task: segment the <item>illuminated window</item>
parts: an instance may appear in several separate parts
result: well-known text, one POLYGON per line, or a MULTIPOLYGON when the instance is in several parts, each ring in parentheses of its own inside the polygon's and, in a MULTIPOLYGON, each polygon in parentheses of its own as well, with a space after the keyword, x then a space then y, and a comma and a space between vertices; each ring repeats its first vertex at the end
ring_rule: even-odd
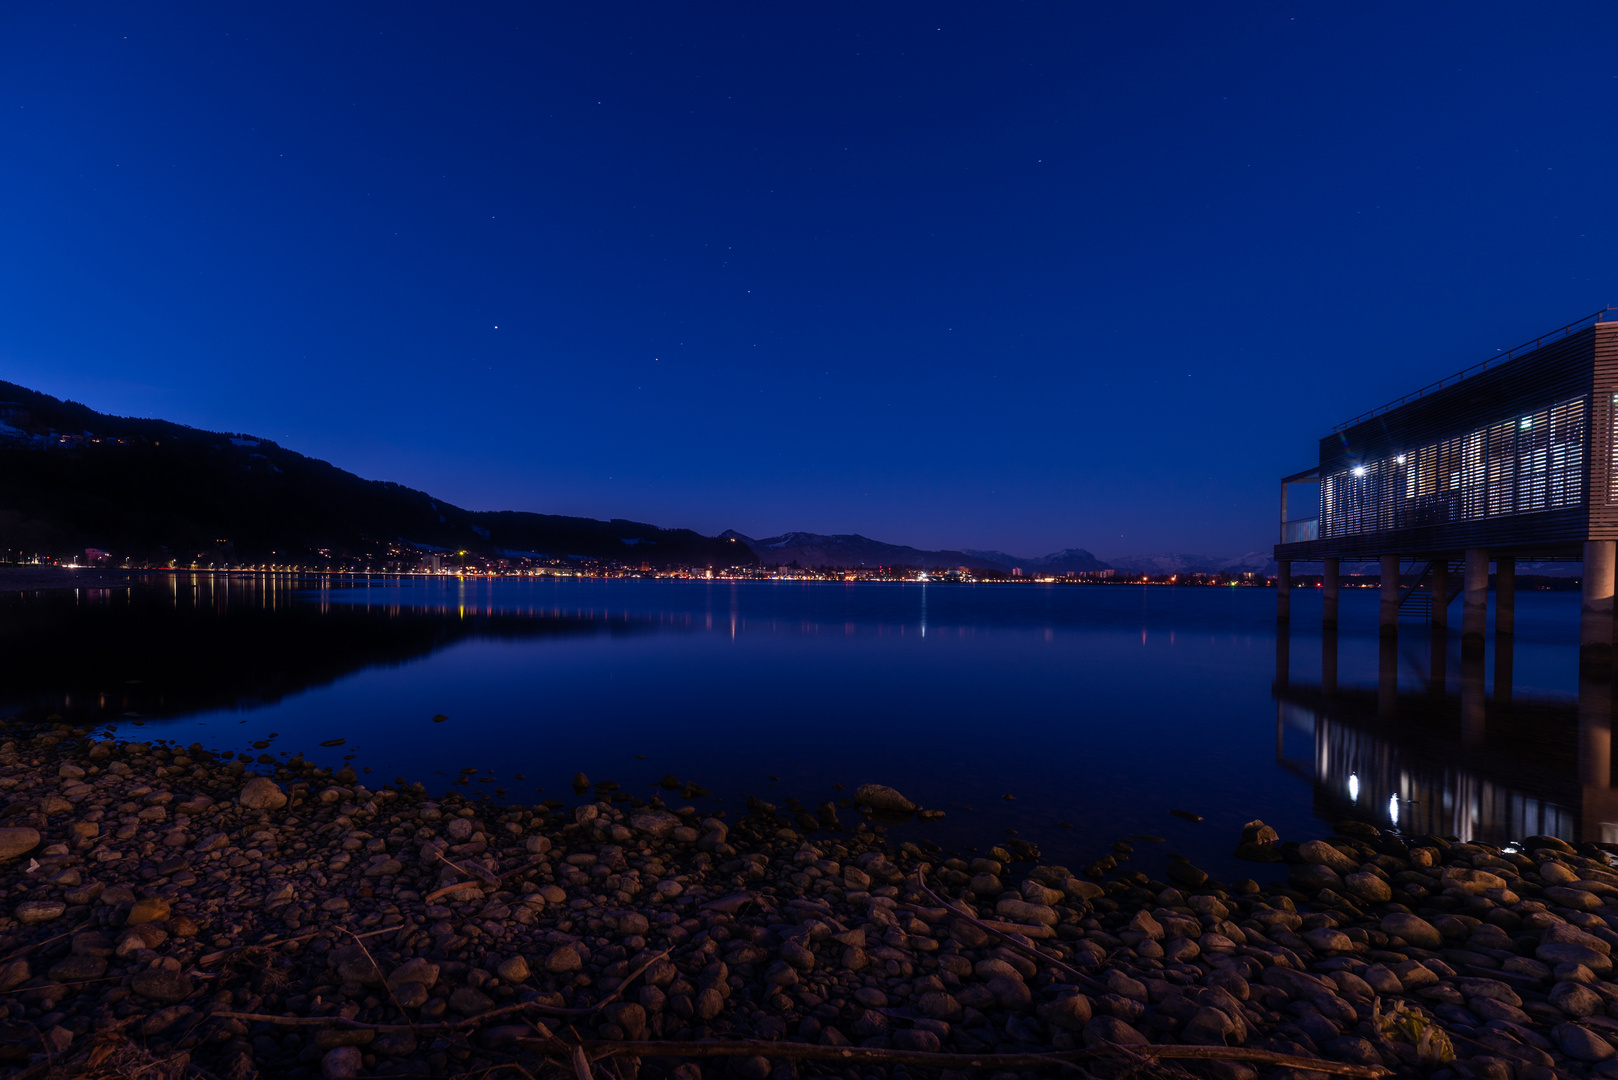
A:
MULTIPOLYGON (((1534 413, 1506 420, 1449 439, 1373 461, 1365 461, 1322 480, 1319 537, 1328 538, 1552 510, 1580 505, 1584 490, 1584 399, 1576 398, 1534 413)), ((1618 503, 1618 395, 1614 395, 1610 499, 1618 503)))

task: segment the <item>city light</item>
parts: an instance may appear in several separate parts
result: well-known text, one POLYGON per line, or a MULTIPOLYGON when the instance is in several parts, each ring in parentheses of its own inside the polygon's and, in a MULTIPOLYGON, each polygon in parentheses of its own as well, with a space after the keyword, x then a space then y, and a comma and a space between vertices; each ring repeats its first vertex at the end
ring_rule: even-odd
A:
POLYGON ((1363 477, 1366 473, 1366 468, 1363 466, 1355 466, 1352 471, 1353 475, 1357 477, 1363 477))

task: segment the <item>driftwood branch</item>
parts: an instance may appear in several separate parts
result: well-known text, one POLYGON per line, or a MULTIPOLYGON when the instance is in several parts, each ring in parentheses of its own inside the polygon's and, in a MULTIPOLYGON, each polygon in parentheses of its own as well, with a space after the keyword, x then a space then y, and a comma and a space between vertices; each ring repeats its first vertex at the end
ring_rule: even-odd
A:
POLYGON ((665 950, 644 963, 626 977, 614 991, 593 1006, 574 1008, 553 1006, 538 1002, 519 1003, 498 1008, 458 1021, 423 1024, 380 1024, 358 1021, 338 1016, 285 1016, 269 1014, 217 1011, 212 1016, 238 1019, 248 1022, 263 1022, 285 1027, 319 1026, 371 1030, 380 1032, 409 1031, 421 1033, 456 1031, 472 1028, 499 1017, 527 1011, 555 1017, 583 1017, 595 1014, 615 1000, 631 981, 669 954, 669 950, 665 950))
MULTIPOLYGON (((535 859, 513 869, 497 875, 482 867, 474 866, 474 870, 468 870, 449 860, 439 853, 438 858, 467 877, 482 877, 482 884, 497 885, 507 879, 546 864, 547 860, 543 857, 535 859)), ((443 887, 429 894, 423 899, 423 903, 429 903, 456 890, 480 883, 471 881, 465 881, 443 887)))
POLYGON ((1365 1080, 1379 1080, 1393 1073, 1381 1066, 1365 1066, 1249 1048, 1169 1045, 1105 1046, 1082 1050, 1011 1054, 970 1054, 822 1045, 760 1040, 709 1041, 653 1041, 586 1040, 571 1045, 554 1038, 517 1039, 517 1046, 552 1055, 581 1048, 594 1057, 621 1055, 673 1058, 755 1056, 778 1059, 839 1061, 850 1064, 910 1065, 933 1068, 1013 1069, 1072 1064, 1110 1056, 1122 1050, 1152 1060, 1234 1060, 1281 1066, 1365 1080))

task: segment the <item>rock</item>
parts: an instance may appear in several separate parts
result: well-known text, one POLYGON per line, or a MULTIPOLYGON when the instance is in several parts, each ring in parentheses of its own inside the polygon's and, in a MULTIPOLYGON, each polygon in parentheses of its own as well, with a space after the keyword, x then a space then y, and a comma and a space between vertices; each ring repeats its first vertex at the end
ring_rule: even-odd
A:
POLYGON ((137 974, 132 981, 132 987, 136 993, 149 999, 167 1004, 177 1004, 193 992, 193 983, 190 977, 181 972, 161 969, 148 969, 137 974))
POLYGON ((1578 876, 1572 869, 1561 863, 1552 861, 1546 861, 1539 866, 1538 871, 1543 882, 1548 885, 1567 885, 1579 880, 1578 876))
POLYGON ((894 789, 884 785, 868 783, 859 786, 855 793, 854 800, 857 805, 867 806, 875 810, 902 813, 910 813, 916 809, 915 804, 894 789))
POLYGON ((1266 985, 1278 988, 1293 1000, 1307 1000, 1319 994, 1334 994, 1336 989, 1335 984, 1319 976, 1276 966, 1264 969, 1259 979, 1266 985))
POLYGON ((32 976, 28 962, 22 959, 17 959, 0 966, 0 993, 12 990, 26 982, 32 976))
POLYGON ((621 1029, 629 1040, 638 1040, 644 1038, 647 1030, 647 1020, 645 1011, 640 1004, 619 1002, 607 1007, 603 1012, 606 1019, 621 1029))
POLYGON ((1081 994, 1068 994, 1050 1003, 1045 1015, 1046 1022, 1052 1026, 1070 1032, 1081 1033, 1093 1017, 1093 1007, 1089 998, 1081 994))
POLYGON ((996 906, 996 914, 1015 922, 1027 924, 1038 923, 1054 927, 1060 923, 1060 918, 1053 908, 1040 904, 1033 904, 1014 899, 999 900, 996 906))
POLYGON ((1001 1007, 1013 1011, 1028 1008, 1032 1002, 1032 993, 1021 978, 1002 975, 989 979, 986 985, 1001 1007))
POLYGON ((469 1017, 480 1015, 494 1007, 494 1001, 481 991, 469 986, 458 987, 451 993, 449 999, 449 1007, 462 1016, 469 1017))
POLYGON ((1356 872, 1343 876, 1344 888, 1350 896, 1357 900, 1374 904, 1386 903, 1392 899, 1392 890, 1389 883, 1376 874, 1368 872, 1356 872))
POLYGON ((949 993, 940 991, 930 991, 915 999, 914 1006, 917 1013, 925 1018, 936 1020, 953 1022, 959 1020, 963 1010, 957 999, 949 993))
POLYGON ((724 999, 717 990, 712 987, 704 988, 698 995, 694 1004, 694 1014, 697 1019, 705 1023, 715 1019, 723 1008, 724 999))
POLYGON ((931 1031, 916 1029, 899 1029, 892 1034, 893 1047, 900 1050, 933 1053, 939 1051, 941 1044, 939 1036, 931 1031))
POLYGON ((583 965, 579 953, 568 945, 564 945, 556 948, 550 953, 545 962, 545 971, 554 974, 560 974, 576 972, 582 969, 583 965))
POLYGON ((66 983, 82 982, 101 978, 105 974, 108 964, 106 957, 71 955, 51 966, 47 976, 54 981, 66 983))
POLYGON ((277 810, 287 805, 288 797, 276 783, 268 777, 254 776, 245 783, 238 797, 238 802, 247 809, 262 810, 277 810))
POLYGON ((1594 911, 1602 906, 1602 900, 1595 894, 1579 888, 1563 886, 1552 886, 1544 889, 1542 895, 1545 902, 1560 907, 1570 908, 1581 911, 1594 911))
POLYGON ((1380 923, 1380 929, 1386 934, 1399 937, 1409 944, 1420 948, 1437 949, 1443 945, 1442 934, 1430 923, 1415 915, 1403 913, 1393 913, 1384 917, 1380 923))
POLYGON ((1352 952, 1355 944, 1347 935, 1338 930, 1323 927, 1303 932, 1302 939, 1316 952, 1352 952))
POLYGON ((1586 1062, 1601 1062, 1613 1057, 1615 1052, 1611 1044, 1593 1032, 1577 1024, 1563 1023, 1552 1028, 1551 1038, 1569 1057, 1586 1062))
POLYGON ((1221 1010, 1204 1006, 1196 1010, 1179 1034, 1182 1042, 1194 1045, 1218 1046, 1227 1045, 1228 1037, 1235 1033, 1237 1027, 1231 1017, 1221 1010))
POLYGON ((396 990, 405 985, 418 984, 429 989, 436 984, 440 971, 440 966, 418 957, 405 962, 395 969, 386 980, 388 988, 396 990))
POLYGON ((1345 875, 1359 871, 1359 863, 1345 854, 1333 845, 1323 840, 1313 840, 1301 844, 1298 849, 1298 857, 1308 863, 1328 866, 1339 875, 1345 875))
POLYGON ((1585 946, 1567 942, 1541 942, 1534 952, 1537 959, 1554 967, 1564 964, 1582 965, 1598 975, 1604 975, 1612 970, 1612 962, 1607 954, 1585 946))
POLYGON ((417 1050, 417 1041, 413 1033, 406 1031, 400 1032, 384 1032, 377 1035, 370 1045, 371 1051, 379 1055, 399 1057, 411 1055, 417 1050))
POLYGON ((321 1060, 321 1072, 325 1080, 352 1080, 360 1075, 363 1063, 363 1056, 360 1050, 353 1046, 343 1046, 328 1051, 321 1060))
POLYGON ((126 917, 126 925, 133 926, 166 921, 170 914, 170 905, 168 901, 160 898, 147 898, 138 901, 132 906, 126 917))
POLYGON ((529 965, 526 959, 519 955, 503 961, 497 968, 497 973, 503 981, 514 984, 524 982, 529 978, 531 973, 529 965))
POLYGON ((1095 1017, 1085 1026, 1082 1037, 1086 1047, 1091 1049, 1104 1048, 1109 1044, 1125 1046, 1146 1045, 1150 1043, 1146 1037, 1123 1021, 1110 1015, 1100 1015, 1095 1017))
POLYGON ((54 920, 62 916, 66 910, 66 905, 59 901, 34 900, 20 903, 15 910, 16 919, 25 924, 36 924, 54 920))
POLYGON ((682 823, 676 815, 663 811, 651 809, 641 809, 630 813, 629 822, 631 827, 659 839, 667 838, 682 823))
POLYGON ((9 828, 0 828, 0 860, 14 858, 32 851, 39 845, 41 838, 37 830, 25 827, 11 827, 9 828))
POLYGON ((1326 865, 1311 863, 1293 864, 1288 871, 1288 883, 1301 891, 1314 893, 1326 889, 1340 890, 1344 886, 1337 872, 1326 865))
POLYGON ((1548 996, 1551 1004, 1568 1016, 1579 1018, 1600 1014, 1604 1011, 1604 1003, 1602 997, 1588 987, 1575 982, 1564 981, 1556 984, 1551 990, 1548 996))

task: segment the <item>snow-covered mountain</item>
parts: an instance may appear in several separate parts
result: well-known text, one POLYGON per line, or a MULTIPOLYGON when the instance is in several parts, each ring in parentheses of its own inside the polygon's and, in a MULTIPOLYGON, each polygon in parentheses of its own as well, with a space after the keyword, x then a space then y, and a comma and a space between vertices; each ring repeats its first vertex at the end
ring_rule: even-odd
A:
POLYGON ((1274 574, 1277 565, 1267 552, 1251 552, 1234 556, 1179 553, 1155 553, 1114 556, 1109 560, 1114 568, 1124 573, 1157 576, 1180 574, 1249 573, 1274 574))

